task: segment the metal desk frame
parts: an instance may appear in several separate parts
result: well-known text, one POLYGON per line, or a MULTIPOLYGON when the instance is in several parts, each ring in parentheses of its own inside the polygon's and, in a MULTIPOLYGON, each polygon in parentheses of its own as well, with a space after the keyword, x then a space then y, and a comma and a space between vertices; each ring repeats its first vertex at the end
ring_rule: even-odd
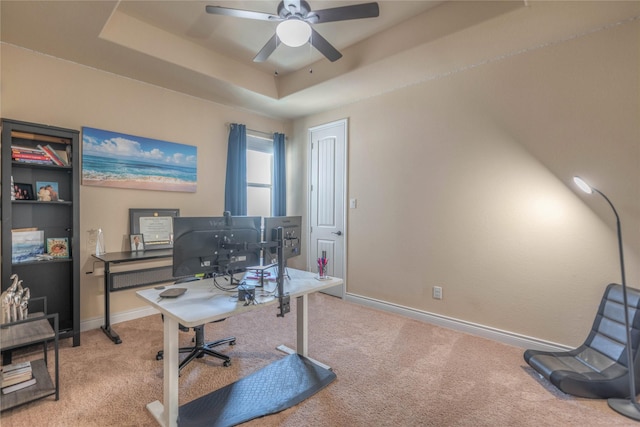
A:
POLYGON ((105 322, 101 329, 115 344, 120 344, 122 341, 119 336, 112 328, 110 322, 110 289, 111 265, 148 261, 166 258, 172 258, 173 254, 173 249, 155 249, 153 250, 119 252, 114 252, 98 255, 92 254, 93 257, 104 263, 104 282, 105 304, 105 322))

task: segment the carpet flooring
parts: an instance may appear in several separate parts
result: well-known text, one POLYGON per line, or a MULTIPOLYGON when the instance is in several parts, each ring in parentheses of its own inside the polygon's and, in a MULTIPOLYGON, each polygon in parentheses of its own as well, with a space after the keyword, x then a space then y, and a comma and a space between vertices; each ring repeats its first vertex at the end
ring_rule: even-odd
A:
MULTIPOLYGON (((323 294, 314 294, 309 297, 309 349, 311 357, 331 366, 338 378, 315 395, 293 407, 243 424, 247 427, 304 426, 330 427, 340 426, 620 426, 637 424, 608 408, 606 401, 578 398, 563 394, 535 373, 523 360, 523 349, 354 304, 323 294)), ((72 347, 69 340, 62 340, 60 355, 60 401, 47 398, 1 413, 1 427, 50 427, 152 426, 156 423, 146 409, 146 403, 162 399, 162 363, 154 358, 162 345, 162 321, 159 314, 112 325, 124 342, 116 346, 99 330, 82 332, 80 347, 72 347)), ((193 361, 184 370, 179 380, 181 404, 189 402, 251 374, 286 356, 274 348, 281 343, 295 349, 295 303, 284 319, 277 317, 275 306, 253 311, 206 326, 205 335, 209 340, 234 335, 238 344, 216 348, 232 357, 232 366, 223 367, 220 360, 207 357, 193 361)), ((193 334, 180 332, 181 345, 188 345, 193 334)), ((13 360, 32 356, 23 353, 13 360)))

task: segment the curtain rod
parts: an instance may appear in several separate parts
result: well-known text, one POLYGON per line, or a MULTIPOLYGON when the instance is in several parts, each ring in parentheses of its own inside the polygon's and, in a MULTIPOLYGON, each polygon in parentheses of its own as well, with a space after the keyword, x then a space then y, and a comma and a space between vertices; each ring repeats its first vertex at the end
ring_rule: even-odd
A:
POLYGON ((270 133, 247 128, 246 130, 249 132, 259 134, 264 135, 270 138, 273 138, 273 135, 275 132, 270 133))
MULTIPOLYGON (((272 133, 257 130, 253 129, 251 129, 247 127, 246 130, 249 132, 260 134, 267 136, 270 138, 272 138, 274 133, 277 133, 275 132, 270 132, 272 133)), ((231 126, 233 124, 237 124, 235 123, 226 123, 227 126, 231 126)), ((277 132, 280 133, 284 133, 282 132, 277 132)))

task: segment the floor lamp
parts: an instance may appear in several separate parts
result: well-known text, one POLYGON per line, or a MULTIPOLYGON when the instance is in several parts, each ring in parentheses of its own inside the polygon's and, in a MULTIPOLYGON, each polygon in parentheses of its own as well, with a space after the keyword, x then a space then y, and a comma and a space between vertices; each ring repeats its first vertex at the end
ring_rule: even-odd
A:
POLYGON ((629 320, 624 261, 620 220, 617 212, 611 201, 600 191, 590 186, 581 178, 576 176, 573 180, 580 189, 589 194, 595 192, 601 195, 608 203, 614 212, 616 219, 619 253, 621 272, 623 295, 625 325, 626 327, 626 348, 628 363, 628 373, 630 394, 629 398, 608 398, 608 404, 612 409, 621 414, 635 420, 640 421, 640 406, 637 401, 635 382, 634 363, 631 336, 631 326, 629 320))

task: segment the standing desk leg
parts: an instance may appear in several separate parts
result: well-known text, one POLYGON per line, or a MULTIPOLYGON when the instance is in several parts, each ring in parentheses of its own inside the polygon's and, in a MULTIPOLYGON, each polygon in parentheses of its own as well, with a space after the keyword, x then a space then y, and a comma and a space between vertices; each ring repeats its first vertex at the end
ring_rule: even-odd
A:
POLYGON ((280 345, 276 347, 278 350, 288 354, 293 354, 297 353, 305 357, 317 365, 327 370, 331 370, 331 367, 308 356, 308 295, 304 293, 304 295, 297 297, 297 336, 296 351, 284 345, 280 345))
POLYGON ((105 277, 104 281, 105 307, 105 324, 101 328, 106 335, 116 344, 120 344, 122 342, 119 336, 115 331, 111 329, 110 320, 110 295, 109 290, 110 268, 110 262, 104 262, 105 267, 104 272, 105 277))
POLYGON ((307 357, 308 355, 308 295, 304 294, 303 296, 297 297, 297 344, 296 349, 298 354, 307 357))
POLYGON ((178 322, 170 317, 165 315, 164 320, 163 386, 163 403, 157 400, 148 404, 147 408, 152 415, 161 426, 166 427, 177 427, 179 411, 178 386, 179 369, 178 334, 178 322))

